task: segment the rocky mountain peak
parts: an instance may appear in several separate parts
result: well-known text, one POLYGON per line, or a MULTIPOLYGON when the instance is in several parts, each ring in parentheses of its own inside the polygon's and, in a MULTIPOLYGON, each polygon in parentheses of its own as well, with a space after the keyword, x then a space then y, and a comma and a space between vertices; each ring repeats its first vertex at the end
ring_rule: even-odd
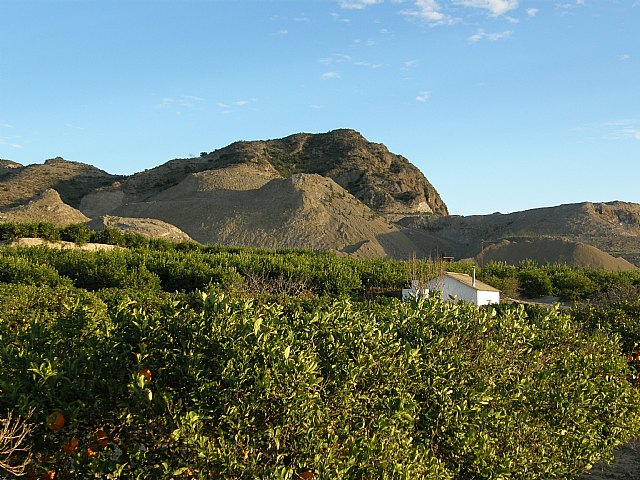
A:
POLYGON ((280 139, 236 142, 222 149, 210 153, 207 157, 213 166, 220 167, 242 163, 270 166, 285 178, 297 173, 310 173, 329 177, 361 201, 378 213, 393 215, 406 215, 428 213, 448 215, 447 207, 435 189, 418 168, 413 165, 404 157, 391 153, 384 145, 370 142, 357 131, 349 129, 340 129, 320 134, 297 133, 280 139))

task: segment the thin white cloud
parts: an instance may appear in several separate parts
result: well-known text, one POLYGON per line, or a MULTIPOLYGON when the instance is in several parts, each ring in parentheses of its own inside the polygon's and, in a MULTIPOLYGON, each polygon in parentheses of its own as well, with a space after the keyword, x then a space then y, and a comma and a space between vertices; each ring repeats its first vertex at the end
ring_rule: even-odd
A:
POLYGON ((156 107, 159 108, 166 108, 170 106, 174 103, 174 99, 170 97, 163 97, 157 105, 156 103, 156 107))
POLYGON ((625 61, 631 58, 630 54, 626 53, 618 55, 618 59, 622 61, 625 61))
MULTIPOLYGON (((353 59, 350 55, 342 54, 334 54, 330 57, 327 57, 319 59, 319 63, 329 68, 333 65, 338 64, 348 64, 356 66, 372 68, 373 69, 377 69, 385 66, 385 63, 374 63, 369 61, 361 60, 357 60, 353 59)), ((339 76, 336 72, 329 72, 322 78, 339 78, 339 76), (337 77, 332 75, 338 75, 337 77)))
POLYGON ((13 125, 12 125, 8 123, 0 123, 0 127, 5 128, 14 128, 13 125))
POLYGON ((289 31, 285 29, 283 29, 276 32, 276 35, 280 35, 285 36, 283 35, 288 35, 289 31))
POLYGON ((380 63, 372 63, 365 61, 358 61, 353 63, 354 65, 363 67, 367 67, 373 69, 378 69, 385 66, 384 64, 380 63))
POLYGON ((15 149, 18 149, 22 148, 22 145, 15 143, 10 143, 4 138, 0 138, 0 145, 3 145, 8 146, 15 149))
POLYGON ((350 19, 342 17, 337 13, 335 12, 331 12, 330 15, 335 21, 346 23, 350 23, 351 21, 350 19))
POLYGON ((321 64, 326 66, 334 64, 348 63, 352 63, 353 61, 352 57, 348 55, 344 54, 334 54, 330 57, 326 57, 319 60, 321 64))
POLYGON ((165 109, 172 107, 180 107, 189 109, 194 108, 204 102, 204 99, 200 97, 192 95, 183 95, 185 94, 174 97, 164 97, 156 104, 156 108, 165 109))
POLYGON ((328 71, 330 72, 326 72, 321 75, 321 79, 326 80, 338 79, 340 78, 340 74, 338 72, 332 71, 328 71))
POLYGON ((520 23, 520 20, 511 16, 505 16, 505 18, 508 22, 512 24, 516 24, 520 23))
POLYGON ((249 99, 241 99, 233 101, 220 101, 215 104, 220 109, 220 113, 227 115, 231 114, 245 108, 249 105, 254 103, 257 101, 254 97, 249 99))
POLYGON ((360 10, 372 5, 383 3, 383 0, 339 0, 338 4, 339 4, 340 8, 345 9, 353 9, 360 10))
POLYGON ((531 17, 532 17, 536 16, 539 11, 539 9, 535 8, 528 8, 526 11, 527 15, 531 17))
POLYGON ((378 42, 372 39, 363 40, 361 39, 355 39, 353 42, 354 44, 359 45, 364 45, 369 47, 374 46, 375 46, 379 43, 378 42))
POLYGON ((467 40, 471 43, 474 43, 485 40, 490 41, 496 41, 505 39, 509 38, 513 35, 514 31, 506 31, 498 33, 486 33, 483 29, 479 29, 476 34, 470 36, 467 40))
POLYGON ((418 95, 417 95, 415 99, 419 102, 424 103, 428 101, 430 97, 430 92, 426 91, 420 91, 418 95))
POLYGON ((423 20, 433 25, 440 25, 456 23, 456 20, 450 16, 443 13, 441 5, 435 0, 415 0, 413 8, 404 9, 400 11, 401 14, 410 17, 423 20))
POLYGON ((576 0, 572 2, 558 3, 556 3, 555 6, 558 9, 567 10, 572 9, 586 5, 584 0, 576 0))
POLYGON ((304 15, 300 15, 300 16, 294 18, 294 21, 297 22, 303 22, 307 23, 312 21, 311 20, 308 16, 304 15))
POLYGON ((467 7, 485 9, 489 11, 494 16, 499 16, 517 8, 518 8, 518 0, 454 0, 454 3, 460 5, 467 7))
POLYGON ((590 131, 599 132, 604 139, 611 140, 640 140, 640 134, 639 121, 632 119, 619 119, 617 120, 608 121, 595 124, 588 124, 580 127, 576 130, 583 131, 590 131))

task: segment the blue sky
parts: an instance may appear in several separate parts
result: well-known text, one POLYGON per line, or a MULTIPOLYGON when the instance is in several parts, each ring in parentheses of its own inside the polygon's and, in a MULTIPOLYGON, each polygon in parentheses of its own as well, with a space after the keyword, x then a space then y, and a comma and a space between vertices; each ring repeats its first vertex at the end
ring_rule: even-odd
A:
POLYGON ((0 157, 29 165, 57 156, 98 166, 111 173, 130 174, 168 161, 218 149, 234 141, 278 138, 297 132, 321 133, 338 128, 352 128, 415 163, 435 186, 453 214, 486 214, 585 201, 640 201, 640 0, 319 0, 315 1, 99 0, 0 0, 0 157))

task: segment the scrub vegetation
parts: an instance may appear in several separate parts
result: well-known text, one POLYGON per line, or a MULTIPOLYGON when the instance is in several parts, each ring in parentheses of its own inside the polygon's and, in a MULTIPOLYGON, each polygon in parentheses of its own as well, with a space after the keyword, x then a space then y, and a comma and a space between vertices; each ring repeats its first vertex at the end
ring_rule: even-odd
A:
MULTIPOLYGON (((78 226, 59 230, 49 225, 0 225, 0 236, 6 240, 32 235, 81 243, 98 240, 124 247, 106 252, 5 247, 0 250, 0 424, 16 439, 0 439, 0 474, 15 472, 34 478, 210 478, 337 479, 382 478, 573 479, 600 458, 609 459, 614 447, 640 435, 640 398, 637 385, 640 368, 640 305, 632 292, 640 283, 636 273, 610 273, 559 266, 489 264, 477 272, 481 279, 499 288, 532 289, 531 295, 576 291, 565 298, 582 300, 572 308, 507 305, 479 307, 432 298, 401 302, 390 294, 407 283, 407 261, 356 260, 302 250, 258 250, 169 243, 111 230, 95 233, 78 226)), ((471 264, 449 264, 450 269, 467 272, 471 264)))

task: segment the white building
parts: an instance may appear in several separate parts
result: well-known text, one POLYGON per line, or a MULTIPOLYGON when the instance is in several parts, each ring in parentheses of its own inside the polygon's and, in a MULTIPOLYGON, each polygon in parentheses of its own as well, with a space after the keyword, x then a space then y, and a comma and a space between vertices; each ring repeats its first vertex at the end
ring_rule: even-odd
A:
POLYGON ((404 301, 408 300, 412 296, 429 296, 429 288, 421 288, 419 282, 414 279, 411 283, 411 288, 407 289, 402 289, 402 300, 404 301))
POLYGON ((475 270, 474 275, 470 276, 466 274, 447 272, 443 275, 432 280, 426 284, 425 289, 441 291, 443 300, 463 301, 477 305, 496 304, 500 304, 500 293, 497 289, 475 279, 475 270))

